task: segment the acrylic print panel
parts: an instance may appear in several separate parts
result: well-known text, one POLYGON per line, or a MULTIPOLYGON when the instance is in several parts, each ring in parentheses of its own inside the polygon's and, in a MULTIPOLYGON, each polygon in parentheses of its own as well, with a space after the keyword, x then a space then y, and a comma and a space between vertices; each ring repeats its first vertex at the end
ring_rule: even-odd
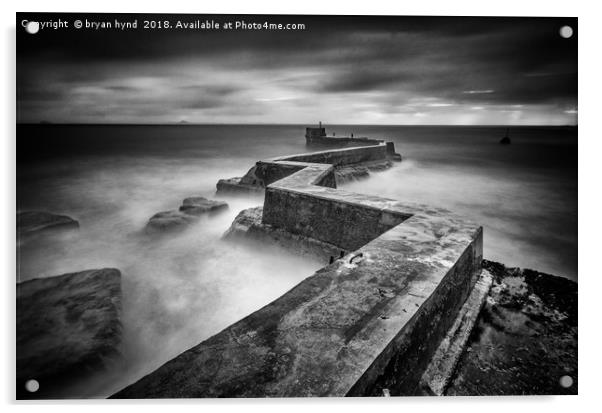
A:
POLYGON ((248 15, 69 14, 19 13, 17 19, 17 151, 16 398, 23 399, 409 396, 577 394, 577 18, 248 15))

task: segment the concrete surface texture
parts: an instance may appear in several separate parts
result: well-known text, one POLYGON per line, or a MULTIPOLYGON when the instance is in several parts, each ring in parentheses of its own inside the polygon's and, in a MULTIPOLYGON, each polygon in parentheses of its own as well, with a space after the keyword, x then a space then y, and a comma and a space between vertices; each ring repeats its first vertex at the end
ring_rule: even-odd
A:
MULTIPOLYGON (((446 210, 336 190, 333 165, 309 162, 305 155, 294 159, 264 161, 257 166, 267 181, 279 177, 267 185, 261 225, 330 244, 350 252, 321 269, 278 299, 173 359, 112 397, 119 398, 355 396, 382 395, 385 388, 392 395, 416 394, 419 390, 420 378, 455 319, 481 272, 483 232, 481 227, 446 210)), ((239 229, 257 224, 256 210, 239 223, 239 229)), ((343 157, 358 155, 355 147, 352 154, 338 153, 343 157)))
POLYGON ((426 394, 440 396, 444 395, 447 388, 452 378, 459 360, 466 347, 466 345, 490 290, 493 280, 492 276, 487 270, 483 270, 477 282, 459 312, 454 323, 440 344, 428 367, 423 375, 421 387, 426 394))

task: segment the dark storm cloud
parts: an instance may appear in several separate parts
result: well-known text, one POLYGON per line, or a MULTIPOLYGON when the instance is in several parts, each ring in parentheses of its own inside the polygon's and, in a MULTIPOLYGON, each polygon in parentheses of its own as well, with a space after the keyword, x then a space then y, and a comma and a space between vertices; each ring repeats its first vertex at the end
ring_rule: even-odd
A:
POLYGON ((233 85, 210 85, 200 86, 196 84, 189 84, 184 86, 180 86, 180 90, 188 92, 195 92, 205 94, 210 94, 216 96, 226 96, 236 92, 241 88, 233 85))
MULTIPOLYGON (((67 105, 71 102, 105 108, 103 112, 108 117, 118 104, 129 105, 127 112, 136 114, 135 122, 144 119, 145 111, 155 113, 163 108, 166 117, 181 113, 206 119, 207 113, 235 122, 234 114, 243 113, 279 121, 278 110, 308 114, 316 112, 316 101, 327 105, 349 101, 345 97, 353 96, 352 102, 374 117, 376 112, 408 114, 423 108, 449 112, 449 107, 499 108, 505 105, 528 105, 541 111, 543 107, 561 112, 576 108, 577 78, 577 40, 560 38, 558 28, 568 23, 577 31, 577 19, 549 18, 454 18, 351 16, 185 16, 149 16, 156 20, 185 21, 201 20, 294 23, 304 23, 304 31, 152 31, 138 30, 126 32, 52 31, 35 37, 18 30, 17 62, 18 66, 18 97, 31 112, 21 114, 20 120, 44 117, 44 102, 67 105)), ((143 16, 106 15, 103 19, 137 20, 142 25, 143 16)))
POLYGON ((459 102, 526 103, 555 101, 561 99, 575 99, 577 87, 577 58, 575 44, 554 34, 554 29, 560 27, 558 22, 533 20, 529 19, 525 24, 514 24, 510 27, 483 28, 483 32, 472 31, 458 31, 437 37, 425 33, 400 35, 391 43, 385 34, 354 48, 353 58, 346 61, 355 63, 344 65, 317 89, 328 92, 356 92, 385 88, 395 90, 403 90, 437 96, 459 102), (488 90, 494 93, 462 93, 471 90, 488 90))
POLYGON ((138 88, 133 87, 129 86, 120 85, 116 85, 114 86, 105 86, 105 89, 110 91, 123 92, 132 92, 137 91, 138 88))

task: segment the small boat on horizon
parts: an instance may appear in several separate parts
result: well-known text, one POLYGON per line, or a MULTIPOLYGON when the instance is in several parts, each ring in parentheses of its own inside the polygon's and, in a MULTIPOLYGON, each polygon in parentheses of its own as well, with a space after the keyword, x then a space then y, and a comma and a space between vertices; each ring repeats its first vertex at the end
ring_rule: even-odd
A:
POLYGON ((511 144, 511 141, 509 137, 509 127, 508 129, 507 127, 505 136, 501 139, 499 143, 505 145, 511 144))

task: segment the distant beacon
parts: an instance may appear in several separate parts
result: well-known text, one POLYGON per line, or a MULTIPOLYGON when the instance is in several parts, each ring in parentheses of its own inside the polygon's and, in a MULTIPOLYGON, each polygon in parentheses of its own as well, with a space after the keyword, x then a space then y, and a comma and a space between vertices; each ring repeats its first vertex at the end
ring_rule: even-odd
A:
POLYGON ((305 136, 308 143, 312 141, 313 139, 326 137, 326 135, 325 128, 322 127, 321 120, 318 127, 307 127, 305 136))

